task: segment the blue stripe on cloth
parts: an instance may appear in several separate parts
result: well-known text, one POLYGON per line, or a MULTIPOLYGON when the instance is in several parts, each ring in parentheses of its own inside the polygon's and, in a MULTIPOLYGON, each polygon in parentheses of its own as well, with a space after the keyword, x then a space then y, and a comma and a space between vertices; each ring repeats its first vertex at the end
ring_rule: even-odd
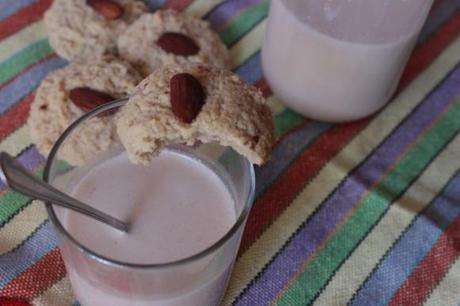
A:
POLYGON ((149 8, 153 11, 154 11, 164 6, 167 2, 167 0, 144 0, 144 1, 149 8))
POLYGON ((12 82, 0 90, 0 114, 5 112, 5 111, 31 92, 38 86, 43 78, 51 71, 66 65, 68 63, 64 59, 57 57, 53 57, 35 66, 16 77, 12 82))
POLYGON ((2 8, 0 11, 0 20, 4 19, 13 14, 19 10, 33 3, 39 1, 37 0, 0 0, 0 7, 2 8))
MULTIPOLYGON (((16 160, 23 166, 30 171, 32 171, 38 166, 45 161, 44 157, 39 153, 36 147, 37 146, 29 146, 26 150, 22 151, 19 156, 16 157, 16 160)), ((0 193, 6 190, 7 188, 6 184, 2 181, 0 181, 0 193)))
POLYGON ((57 246, 57 239, 53 228, 49 221, 46 221, 34 234, 27 242, 15 250, 4 255, 0 256, 0 288, 2 288, 21 273, 39 260, 50 251, 57 246))
POLYGON ((442 192, 435 199, 415 220, 402 236, 398 240, 390 252, 385 255, 384 259, 368 279, 357 293, 352 301, 352 305, 370 305, 379 300, 382 305, 386 305, 418 264, 431 249, 443 232, 448 226, 460 213, 460 202, 456 200, 460 190, 460 173, 456 173, 458 174, 450 181, 442 192))

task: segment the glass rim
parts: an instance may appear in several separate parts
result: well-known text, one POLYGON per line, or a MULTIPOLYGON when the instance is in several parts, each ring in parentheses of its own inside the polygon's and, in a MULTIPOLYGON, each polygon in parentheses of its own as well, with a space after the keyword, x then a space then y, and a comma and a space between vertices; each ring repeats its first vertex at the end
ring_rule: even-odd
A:
MULTIPOLYGON (((253 203, 255 194, 255 174, 253 165, 243 156, 239 155, 242 159, 246 169, 245 171, 249 174, 249 186, 243 209, 232 226, 220 239, 201 251, 190 256, 181 259, 168 262, 149 264, 141 264, 131 263, 113 259, 102 255, 88 248, 73 237, 63 226, 56 215, 51 201, 45 203, 48 215, 55 229, 73 244, 77 247, 79 251, 99 262, 113 266, 117 266, 125 268, 150 269, 168 268, 183 265, 200 259, 210 254, 226 243, 240 228, 244 223, 253 203)), ((82 123, 100 113, 115 107, 123 106, 128 100, 128 98, 121 98, 99 106, 84 114, 69 125, 59 137, 54 144, 46 160, 43 175, 43 180, 48 183, 50 179, 50 172, 54 161, 61 146, 74 129, 78 127, 82 123)))

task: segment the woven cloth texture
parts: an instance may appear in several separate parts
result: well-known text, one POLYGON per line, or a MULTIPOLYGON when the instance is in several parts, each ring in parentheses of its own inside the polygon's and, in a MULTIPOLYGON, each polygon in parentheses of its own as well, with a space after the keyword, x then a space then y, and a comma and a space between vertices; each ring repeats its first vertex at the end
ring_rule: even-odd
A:
MULTIPOLYGON (((151 8, 168 7, 206 19, 230 49, 233 70, 264 93, 274 113, 277 137, 272 159, 267 165, 256 169, 257 190, 255 204, 250 215, 223 305, 392 305, 458 305, 460 301, 460 122, 460 0, 439 0, 435 2, 392 101, 378 113, 366 119, 346 124, 328 124, 309 120, 285 108, 273 95, 264 78, 260 61, 260 51, 270 2, 266 0, 154 0, 146 2, 151 8)), ((14 155, 27 168, 41 176, 44 160, 31 141, 26 121, 35 90, 47 73, 68 63, 55 54, 49 44, 42 18, 51 0, 0 0, 0 149, 14 155)), ((36 205, 31 199, 13 192, 0 182, 0 305, 20 305, 21 301, 36 305, 56 306, 77 305, 62 260, 53 228, 42 205, 36 205)))

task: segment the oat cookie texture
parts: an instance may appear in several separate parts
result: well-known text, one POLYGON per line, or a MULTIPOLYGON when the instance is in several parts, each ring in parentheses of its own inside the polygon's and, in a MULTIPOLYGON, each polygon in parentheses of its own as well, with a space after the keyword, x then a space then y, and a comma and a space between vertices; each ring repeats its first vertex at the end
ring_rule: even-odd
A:
POLYGON ((135 0, 54 0, 53 4, 45 14, 44 19, 49 35, 49 40, 51 45, 55 50, 57 54, 66 59, 73 61, 83 61, 101 57, 106 54, 116 54, 116 38, 125 31, 128 25, 135 21, 141 14, 147 12, 148 10, 143 1, 135 0))
POLYGON ((129 26, 127 30, 118 38, 118 48, 120 56, 137 66, 140 71, 146 76, 161 66, 173 64, 200 63, 211 65, 223 68, 229 68, 229 54, 227 49, 216 33, 211 30, 207 22, 192 16, 183 14, 172 10, 159 10, 154 13, 143 14, 139 19, 129 26))
MULTIPOLYGON (((31 107, 28 123, 32 139, 42 154, 47 156, 54 143, 63 131, 76 119, 93 106, 88 91, 95 91, 101 96, 115 99, 125 97, 133 93, 135 87, 141 79, 140 75, 127 63, 113 58, 104 58, 83 64, 73 63, 61 69, 53 71, 43 80, 38 89, 31 107), (77 104, 71 98, 72 93, 77 95, 75 99, 80 99, 77 104), (86 97, 80 97, 77 92, 82 90, 86 97)), ((60 157, 64 159, 73 165, 80 165, 84 164, 101 152, 106 150, 119 143, 113 120, 114 114, 105 114, 105 115, 92 118, 72 133, 60 151, 60 157)))
POLYGON ((137 87, 135 93, 116 115, 117 132, 123 145, 127 150, 129 158, 135 163, 148 164, 164 145, 175 143, 184 143, 191 145, 197 142, 217 142, 225 146, 230 146, 256 164, 262 164, 269 159, 274 141, 274 126, 271 112, 260 92, 254 87, 247 84, 236 75, 226 70, 200 64, 184 64, 167 66, 157 70, 141 82, 137 87), (198 85, 184 78, 185 82, 174 85, 172 80, 179 76, 188 76, 196 81, 198 85), (173 112, 172 99, 181 99, 178 106, 185 109, 173 112), (202 105, 194 101, 203 99, 202 105), (188 84, 194 88, 184 88, 188 84), (186 118, 191 114, 196 117, 186 118), (195 87, 201 85, 201 89, 195 87))

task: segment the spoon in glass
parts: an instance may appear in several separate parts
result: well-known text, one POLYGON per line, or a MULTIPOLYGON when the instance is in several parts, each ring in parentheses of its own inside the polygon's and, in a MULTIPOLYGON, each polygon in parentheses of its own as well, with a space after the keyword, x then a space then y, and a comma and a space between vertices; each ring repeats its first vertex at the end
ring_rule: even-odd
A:
POLYGON ((77 200, 62 192, 35 176, 16 161, 12 156, 5 152, 0 152, 0 179, 13 190, 27 196, 67 208, 72 209, 104 223, 124 232, 128 232, 128 224, 113 217, 84 203, 77 200))

